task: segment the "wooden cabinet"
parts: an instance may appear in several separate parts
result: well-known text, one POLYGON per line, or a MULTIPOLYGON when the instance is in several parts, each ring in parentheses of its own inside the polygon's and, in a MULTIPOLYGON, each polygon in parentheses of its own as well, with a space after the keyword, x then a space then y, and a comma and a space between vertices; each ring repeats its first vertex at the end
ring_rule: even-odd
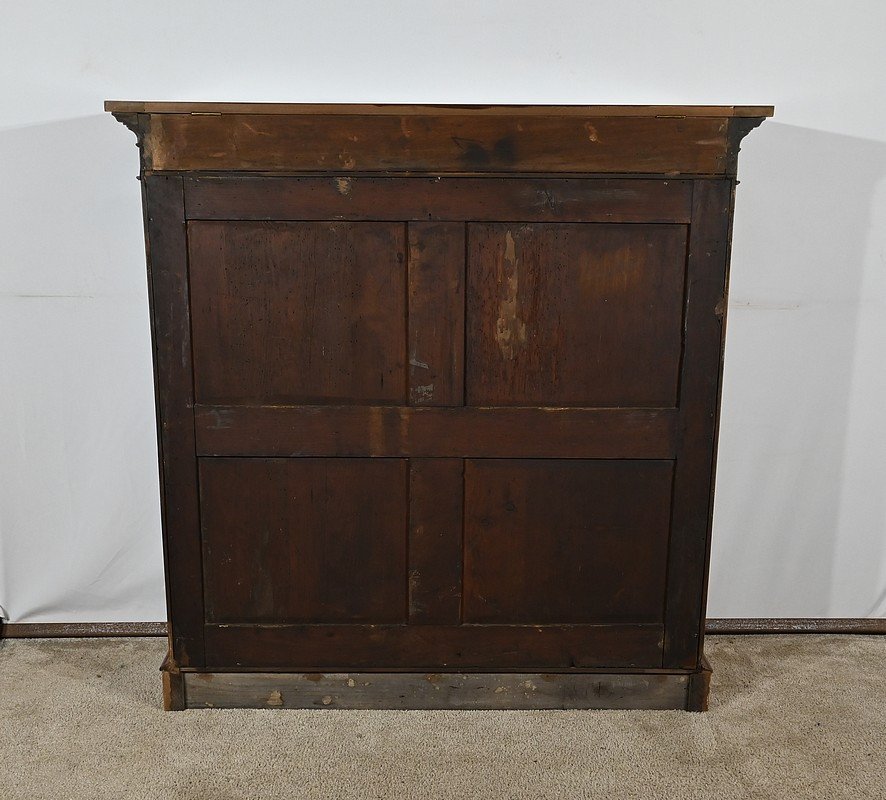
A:
POLYGON ((772 111, 767 107, 444 107, 111 103, 106 107, 136 132, 140 144, 152 310, 171 650, 164 669, 167 707, 240 706, 510 708, 705 708, 708 674, 702 643, 731 216, 738 141, 772 111))

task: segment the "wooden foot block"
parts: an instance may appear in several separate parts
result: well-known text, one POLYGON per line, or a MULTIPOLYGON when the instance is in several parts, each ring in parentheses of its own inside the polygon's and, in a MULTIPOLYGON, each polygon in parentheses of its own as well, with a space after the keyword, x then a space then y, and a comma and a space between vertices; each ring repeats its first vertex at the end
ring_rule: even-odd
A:
POLYGON ((184 677, 168 654, 161 667, 163 694, 163 705, 165 711, 181 711, 186 709, 185 694, 185 686, 184 677))
POLYGON ((687 698, 687 711, 700 712, 708 710, 708 702, 710 682, 712 671, 710 664, 705 656, 702 656, 701 663, 698 671, 690 674, 687 698))

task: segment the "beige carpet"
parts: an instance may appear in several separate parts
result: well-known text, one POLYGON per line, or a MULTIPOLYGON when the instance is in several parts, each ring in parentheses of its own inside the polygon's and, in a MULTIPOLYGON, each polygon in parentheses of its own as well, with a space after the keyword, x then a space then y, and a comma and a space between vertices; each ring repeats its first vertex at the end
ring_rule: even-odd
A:
POLYGON ((805 636, 709 638, 708 653, 714 667, 711 709, 706 715, 677 712, 471 712, 211 711, 161 712, 159 666, 166 643, 159 639, 9 640, 0 642, 0 799, 9 800, 48 798, 175 798, 179 800, 229 800, 247 798, 632 798, 652 799, 787 798, 886 798, 886 637, 805 636))

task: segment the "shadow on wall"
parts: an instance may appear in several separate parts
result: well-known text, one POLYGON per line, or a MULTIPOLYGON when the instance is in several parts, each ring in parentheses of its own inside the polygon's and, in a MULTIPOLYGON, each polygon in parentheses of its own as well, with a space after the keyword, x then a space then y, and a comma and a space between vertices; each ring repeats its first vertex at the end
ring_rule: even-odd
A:
POLYGON ((0 600, 15 622, 165 619, 147 297, 135 137, 106 113, 92 116, 0 131, 0 317, 7 335, 0 337, 0 420, 0 600))
MULTIPOLYGON (((847 453, 853 374, 865 270, 883 269, 873 253, 886 208, 876 208, 878 183, 886 176, 886 143, 768 122, 744 141, 736 212, 709 610, 709 616, 861 616, 872 612, 884 557, 884 493, 865 498, 865 509, 846 509, 853 495, 847 480, 847 461, 869 457, 857 448, 847 453), (853 585, 834 585, 837 550, 851 551, 853 585)), ((866 468, 883 473, 879 454, 874 456, 866 468)), ((881 340, 880 365, 886 360, 886 341, 881 340)), ((858 369, 878 369, 870 362, 858 369)))

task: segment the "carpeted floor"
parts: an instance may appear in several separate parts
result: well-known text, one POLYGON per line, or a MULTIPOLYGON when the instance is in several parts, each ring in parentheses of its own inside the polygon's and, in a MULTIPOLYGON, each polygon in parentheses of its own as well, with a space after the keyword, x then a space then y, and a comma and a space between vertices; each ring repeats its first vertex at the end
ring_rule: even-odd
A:
POLYGON ((167 798, 179 800, 231 800, 243 798, 458 798, 629 798, 681 800, 886 798, 886 637, 804 636, 710 637, 707 651, 714 668, 711 709, 706 715, 677 712, 485 712, 211 711, 161 712, 159 666, 166 644, 159 639, 7 640, 0 642, 0 796, 5 800, 167 798))

